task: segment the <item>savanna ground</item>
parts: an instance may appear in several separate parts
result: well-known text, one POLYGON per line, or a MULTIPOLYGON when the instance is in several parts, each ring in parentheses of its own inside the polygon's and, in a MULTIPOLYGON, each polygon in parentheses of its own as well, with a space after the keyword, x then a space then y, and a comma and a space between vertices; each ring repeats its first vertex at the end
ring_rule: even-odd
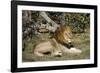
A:
MULTIPOLYGON (((32 39, 27 39, 27 42, 25 43, 26 45, 25 52, 24 50, 22 54, 24 54, 22 56, 23 60, 21 61, 25 62, 29 62, 42 61, 49 61, 64 60, 74 60, 79 59, 77 60, 84 59, 89 59, 90 57, 90 39, 89 32, 84 32, 86 33, 77 34, 73 34, 73 38, 74 42, 73 42, 75 46, 76 47, 82 50, 82 53, 80 54, 74 55, 76 54, 69 54, 65 53, 61 56, 63 57, 56 57, 48 56, 40 57, 34 56, 33 52, 35 43, 37 43, 41 41, 41 39, 37 38, 39 37, 33 36, 32 39)), ((46 37, 49 35, 47 34, 45 35, 43 36, 46 37)))

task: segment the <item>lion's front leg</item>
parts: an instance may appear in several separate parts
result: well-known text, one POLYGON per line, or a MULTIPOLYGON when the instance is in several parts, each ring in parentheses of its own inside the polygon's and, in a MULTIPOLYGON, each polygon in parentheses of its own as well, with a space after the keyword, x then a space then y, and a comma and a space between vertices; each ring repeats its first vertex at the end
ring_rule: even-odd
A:
POLYGON ((72 54, 81 54, 82 52, 82 50, 78 49, 74 47, 69 49, 67 47, 64 52, 66 52, 72 54))
POLYGON ((82 53, 82 50, 78 49, 74 47, 72 48, 70 48, 69 52, 72 53, 78 54, 82 53))
POLYGON ((71 48, 67 47, 66 47, 62 45, 60 45, 61 48, 63 52, 73 54, 81 54, 82 52, 83 51, 74 47, 69 47, 71 48))

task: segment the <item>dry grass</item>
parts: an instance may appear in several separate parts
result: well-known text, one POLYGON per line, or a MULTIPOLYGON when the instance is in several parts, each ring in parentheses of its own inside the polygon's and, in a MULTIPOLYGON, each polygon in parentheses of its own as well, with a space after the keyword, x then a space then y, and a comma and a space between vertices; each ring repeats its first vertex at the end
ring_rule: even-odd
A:
POLYGON ((44 61, 51 61, 66 60, 74 60, 79 59, 77 60, 82 59, 89 59, 90 57, 90 43, 89 39, 90 41, 89 34, 90 33, 84 33, 80 34, 74 34, 73 37, 74 35, 73 41, 74 39, 74 43, 76 47, 82 50, 82 53, 78 55, 72 54, 70 54, 64 53, 62 57, 54 57, 50 56, 40 57, 34 56, 33 53, 34 47, 32 46, 36 45, 34 44, 40 42, 41 40, 34 36, 33 37, 31 40, 23 41, 23 43, 24 41, 26 45, 25 50, 24 52, 23 50, 22 57, 22 61, 25 62, 29 62, 44 61))

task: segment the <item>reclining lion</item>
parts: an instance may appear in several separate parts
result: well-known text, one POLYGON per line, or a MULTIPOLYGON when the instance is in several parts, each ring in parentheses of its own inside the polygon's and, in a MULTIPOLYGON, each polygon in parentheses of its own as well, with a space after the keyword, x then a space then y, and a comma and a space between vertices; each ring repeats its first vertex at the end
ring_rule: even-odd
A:
POLYGON ((55 32, 53 38, 47 41, 37 44, 34 49, 34 55, 39 56, 51 55, 52 56, 62 56, 63 53, 80 54, 82 51, 79 49, 77 49, 71 44, 72 40, 71 39, 72 35, 71 30, 69 26, 63 25, 64 26, 60 26, 55 32))

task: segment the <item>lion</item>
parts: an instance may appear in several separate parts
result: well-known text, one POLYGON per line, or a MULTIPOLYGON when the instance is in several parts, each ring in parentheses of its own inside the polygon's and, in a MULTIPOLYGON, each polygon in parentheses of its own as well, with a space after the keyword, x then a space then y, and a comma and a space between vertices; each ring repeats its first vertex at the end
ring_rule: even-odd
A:
POLYGON ((34 55, 39 56, 44 56, 48 55, 55 56, 59 56, 59 57, 63 55, 63 53, 79 54, 82 52, 81 50, 74 47, 72 43, 72 35, 71 28, 69 26, 63 25, 59 27, 58 27, 56 31, 54 33, 53 37, 49 40, 42 42, 36 45, 34 49, 34 55))

